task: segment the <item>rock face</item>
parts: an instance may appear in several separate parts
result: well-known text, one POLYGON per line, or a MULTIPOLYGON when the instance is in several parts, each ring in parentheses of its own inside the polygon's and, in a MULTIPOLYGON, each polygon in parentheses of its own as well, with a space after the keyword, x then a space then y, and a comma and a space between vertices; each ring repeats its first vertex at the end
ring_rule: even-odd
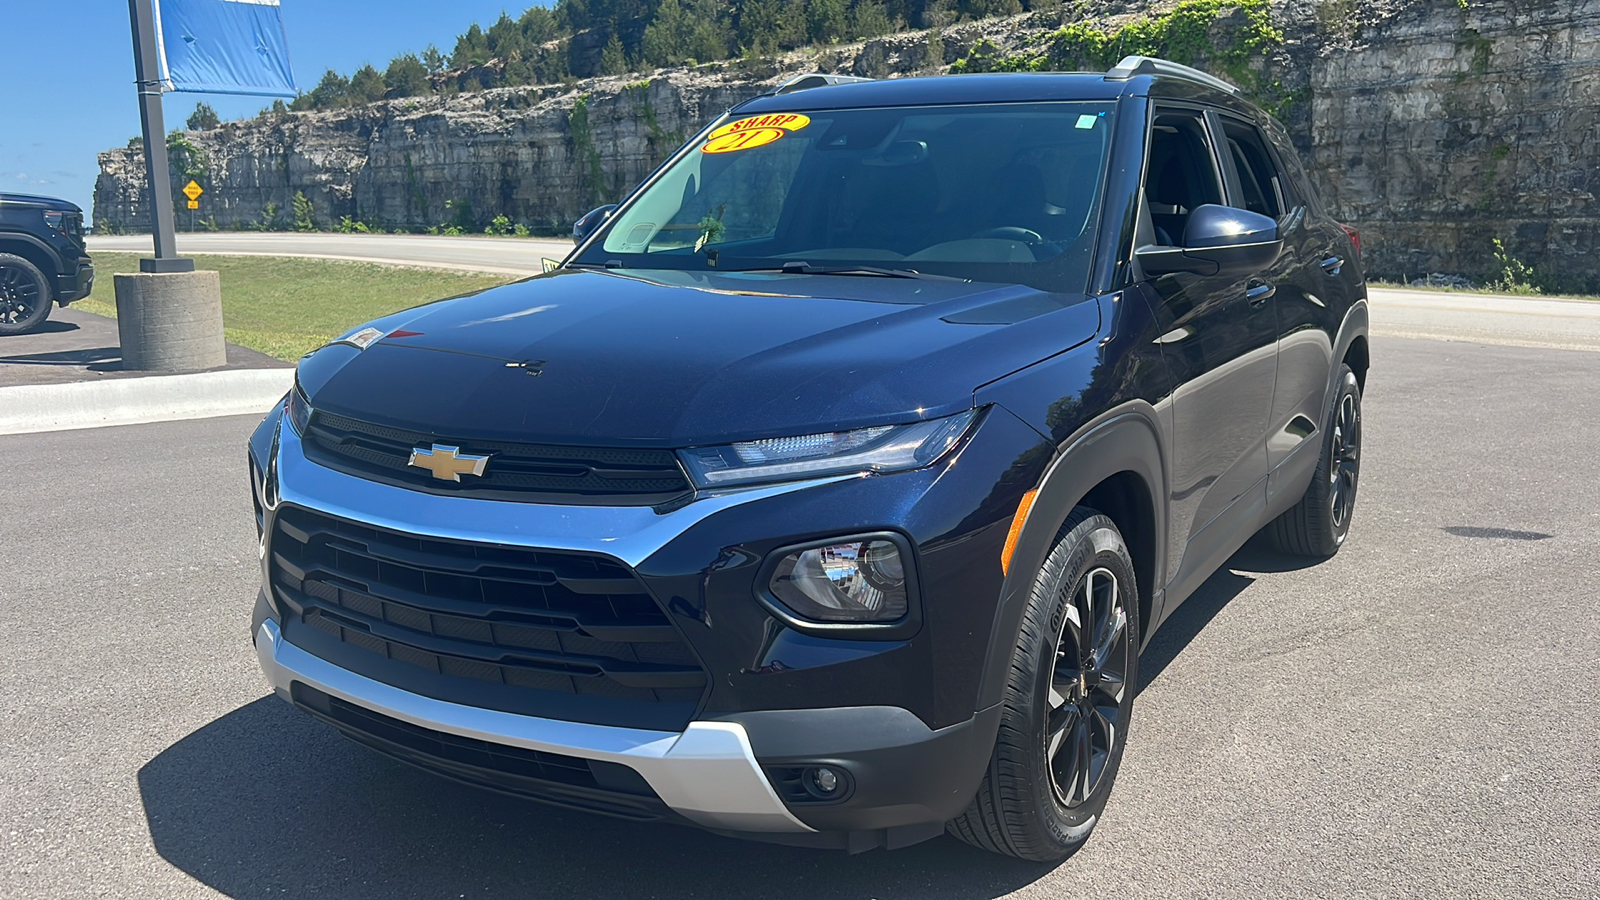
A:
MULTIPOLYGON (((1497 239, 1553 289, 1600 290, 1600 66, 1600 0, 1276 0, 1271 15, 1286 40, 1252 67, 1280 93, 1278 107, 1333 214, 1361 228, 1369 273, 1393 278, 1442 271, 1487 276, 1496 268, 1492 242, 1497 239)), ((1007 50, 1025 49, 1061 21, 1059 12, 971 24, 935 33, 918 32, 756 64, 737 62, 655 72, 643 83, 616 78, 383 102, 356 109, 270 116, 188 134, 174 167, 177 186, 196 176, 207 189, 199 215, 221 228, 290 226, 295 193, 309 198, 314 225, 326 229, 344 216, 388 229, 417 229, 451 223, 476 232, 499 214, 544 232, 563 232, 583 211, 622 195, 711 117, 794 73, 820 70, 884 77, 941 72, 981 39, 1007 50)), ((103 152, 93 211, 97 229, 131 231, 148 229, 139 150, 103 152)), ((1097 19, 1119 20, 1145 6, 1105 0, 1092 5, 1097 19)), ((1224 14, 1213 31, 1232 27, 1224 14)))

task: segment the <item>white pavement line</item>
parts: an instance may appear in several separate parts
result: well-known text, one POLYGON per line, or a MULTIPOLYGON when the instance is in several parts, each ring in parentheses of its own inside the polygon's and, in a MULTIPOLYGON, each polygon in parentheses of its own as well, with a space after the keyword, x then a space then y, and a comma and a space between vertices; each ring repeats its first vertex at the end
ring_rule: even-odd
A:
POLYGON ((0 387, 0 435, 68 430, 266 412, 292 386, 293 368, 232 370, 181 375, 122 378, 90 382, 0 387))

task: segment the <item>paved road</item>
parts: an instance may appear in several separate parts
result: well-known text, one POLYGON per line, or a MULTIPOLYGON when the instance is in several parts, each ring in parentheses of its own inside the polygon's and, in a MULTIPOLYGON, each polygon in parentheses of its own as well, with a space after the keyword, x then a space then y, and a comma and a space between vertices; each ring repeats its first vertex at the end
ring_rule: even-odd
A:
MULTIPOLYGON (((515 275, 535 274, 543 270, 543 258, 561 259, 573 247, 570 240, 521 239, 466 236, 256 233, 179 234, 176 239, 179 253, 204 254, 300 256, 359 260, 431 267, 458 268, 515 275)), ((89 251, 148 253, 152 252, 150 236, 89 236, 89 251)))
POLYGON ((0 497, 0 897, 675 898, 787 898, 1348 897, 1592 897, 1599 881, 1600 607, 1591 597, 1600 544, 1600 354, 1385 338, 1374 339, 1363 488, 1352 539, 1335 560, 1313 567, 1247 549, 1185 605, 1148 652, 1130 745, 1109 814, 1085 850, 1054 869, 991 857, 946 838, 897 852, 843 855, 748 844, 667 826, 641 826, 551 810, 462 787, 401 767, 342 740, 266 693, 245 634, 258 575, 241 448, 252 421, 222 419, 0 438, 0 455, 13 473, 0 497))
MULTIPOLYGON (((1372 290, 1373 334, 1544 348, 1600 351, 1600 302, 1522 298, 1459 293, 1404 290, 1372 290)), ((542 272, 542 258, 562 258, 571 248, 570 241, 391 235, 217 233, 177 236, 180 252, 314 256, 481 270, 515 275, 542 272)), ((148 252, 151 240, 146 236, 98 236, 89 238, 90 250, 148 252)))

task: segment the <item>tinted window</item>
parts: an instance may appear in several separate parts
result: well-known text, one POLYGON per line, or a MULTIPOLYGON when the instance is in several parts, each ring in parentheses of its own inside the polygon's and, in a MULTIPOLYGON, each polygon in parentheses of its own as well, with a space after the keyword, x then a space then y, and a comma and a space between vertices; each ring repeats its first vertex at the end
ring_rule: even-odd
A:
POLYGON ((1181 245, 1189 214, 1200 205, 1224 203, 1223 191, 1202 117, 1198 113, 1161 112, 1152 125, 1149 162, 1146 175, 1145 191, 1157 242, 1169 246, 1181 245))
POLYGON ((1250 211, 1276 218, 1283 214, 1281 179, 1263 140, 1255 128, 1234 120, 1224 120, 1224 130, 1228 144, 1230 160, 1236 171, 1241 192, 1240 205, 1250 211))
POLYGON ((599 265, 614 260, 626 267, 730 270, 774 267, 797 261, 826 266, 857 264, 901 268, 987 281, 1026 283, 1052 290, 1082 290, 1086 284, 1111 129, 1112 103, 1046 103, 823 111, 751 117, 718 128, 614 216, 576 262, 599 265))

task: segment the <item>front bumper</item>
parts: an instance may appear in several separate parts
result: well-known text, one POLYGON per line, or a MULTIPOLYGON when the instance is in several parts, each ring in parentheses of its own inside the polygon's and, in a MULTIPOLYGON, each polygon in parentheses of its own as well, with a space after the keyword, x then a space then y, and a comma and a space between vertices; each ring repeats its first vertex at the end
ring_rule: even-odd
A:
POLYGON ((295 681, 361 707, 422 728, 496 744, 624 765, 640 774, 665 805, 692 822, 711 829, 744 832, 813 832, 788 811, 760 770, 744 727, 730 722, 693 722, 681 734, 631 729, 529 717, 449 703, 410 693, 334 666, 284 641, 276 624, 269 620, 256 633, 256 647, 261 666, 275 692, 290 701, 295 681))
MULTIPOLYGON (((276 412, 251 441, 265 577, 271 572, 277 511, 288 507, 430 538, 608 555, 636 571, 706 666, 709 687, 699 709, 667 727, 620 720, 579 722, 535 710, 495 709, 345 668, 302 647, 296 614, 262 595, 253 627, 262 666, 277 694, 381 751, 458 780, 560 804, 482 767, 463 774, 462 753, 496 756, 498 747, 626 768, 645 784, 637 792, 667 815, 715 831, 788 843, 858 850, 900 846, 937 835, 968 803, 989 759, 998 725, 998 707, 973 712, 974 691, 998 586, 998 552, 1014 501, 1006 492, 1029 484, 1033 474, 1017 458, 1038 437, 1007 414, 995 414, 959 456, 965 478, 941 478, 948 467, 879 478, 827 478, 701 498, 680 508, 550 506, 439 496, 359 479, 307 460, 293 427, 277 428, 276 412), (801 538, 879 530, 888 525, 911 537, 926 585, 921 631, 897 640, 848 640, 797 632, 753 600, 752 587, 761 562, 774 548, 801 538), (299 684, 416 732, 408 751, 367 739, 300 696, 299 684), (822 764, 847 772, 851 790, 826 802, 796 794, 794 774, 822 764), (428 740, 451 753, 428 752, 428 740)), ((593 803, 564 804, 609 813, 593 803)))
POLYGON ((63 306, 86 297, 92 292, 95 275, 95 270, 91 260, 85 257, 80 259, 76 273, 58 276, 57 293, 58 303, 63 306))

